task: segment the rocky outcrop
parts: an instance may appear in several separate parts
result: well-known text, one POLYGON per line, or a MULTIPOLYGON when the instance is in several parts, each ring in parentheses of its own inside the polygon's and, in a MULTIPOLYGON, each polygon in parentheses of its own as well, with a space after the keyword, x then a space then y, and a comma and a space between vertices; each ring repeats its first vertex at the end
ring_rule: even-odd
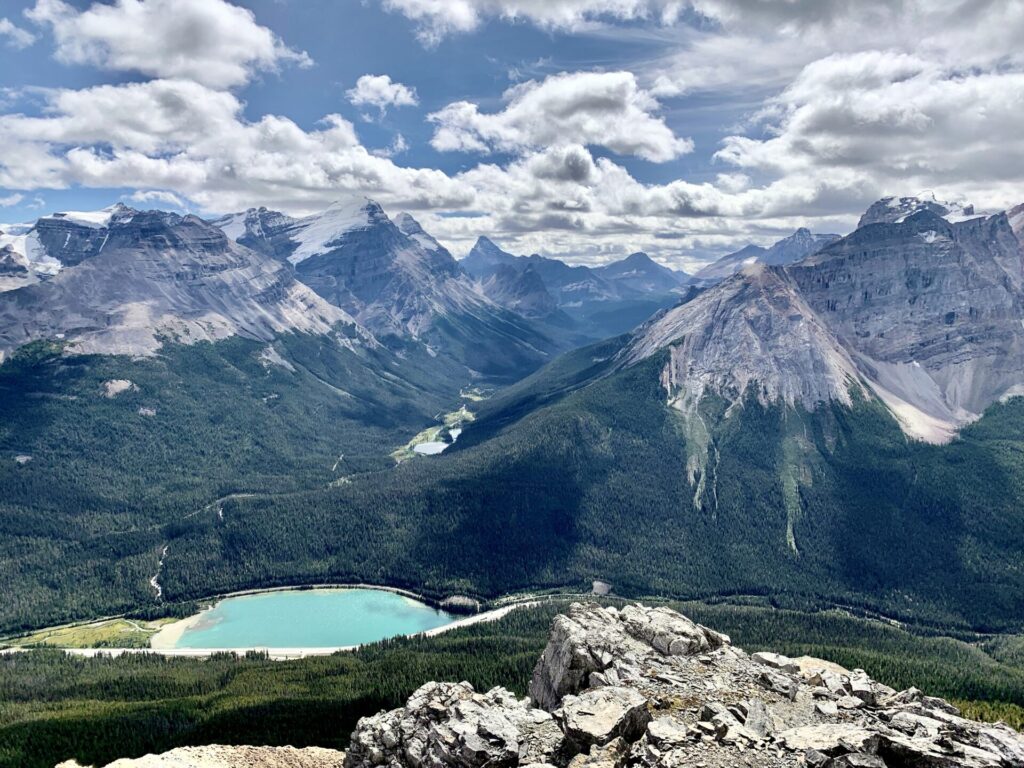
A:
POLYGON ((529 700, 520 700, 502 688, 479 694, 467 683, 430 683, 414 693, 405 707, 360 720, 344 768, 419 768, 547 765, 571 768, 707 768, 807 766, 818 768, 987 768, 1024 766, 1024 737, 1004 725, 967 721, 951 704, 913 689, 898 692, 870 678, 866 673, 808 657, 793 659, 765 651, 750 655, 732 646, 728 638, 665 608, 630 606, 620 609, 577 604, 555 619, 549 641, 533 673, 529 700))
POLYGON ((440 768, 444 766, 506 768, 551 760, 563 750, 564 735, 551 713, 531 707, 527 699, 520 700, 503 688, 495 688, 485 694, 477 693, 469 683, 441 683, 431 682, 415 691, 404 708, 362 719, 353 735, 345 766, 410 766, 416 768, 440 768))
POLYGON ((668 361, 661 377, 670 403, 690 416, 705 396, 719 395, 731 402, 739 401, 752 388, 762 402, 779 402, 812 410, 820 403, 834 400, 850 404, 850 387, 859 377, 852 357, 818 315, 808 305, 794 282, 782 268, 755 263, 694 299, 658 317, 639 329, 621 357, 625 366, 668 352, 668 361))
MULTIPOLYGON (((985 724, 963 718, 953 705, 913 688, 897 692, 864 673, 811 657, 792 659, 772 652, 747 653, 731 645, 729 638, 664 607, 627 606, 621 609, 575 604, 554 621, 549 641, 534 670, 529 697, 520 699, 502 687, 479 693, 468 683, 429 682, 414 692, 403 707, 360 719, 346 754, 322 749, 207 747, 178 749, 159 756, 114 762, 108 768, 439 768, 739 768, 743 766, 833 768, 1024 768, 1024 736, 1002 724, 985 724)), ((79 768, 70 761, 57 768, 79 768)))

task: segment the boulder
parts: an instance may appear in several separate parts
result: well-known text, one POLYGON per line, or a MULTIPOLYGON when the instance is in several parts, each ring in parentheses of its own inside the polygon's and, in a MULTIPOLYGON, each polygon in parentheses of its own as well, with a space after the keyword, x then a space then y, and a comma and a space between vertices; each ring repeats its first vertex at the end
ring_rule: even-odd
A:
POLYGON ((796 674, 801 672, 801 667, 798 662, 783 655, 775 653, 762 651, 751 654, 751 659, 760 664, 792 674, 796 674))
POLYGON ((651 649, 626 634, 616 611, 598 606, 573 604, 566 615, 559 615, 554 620, 548 642, 534 670, 530 685, 530 696, 535 705, 549 711, 557 709, 565 695, 577 693, 589 686, 591 674, 608 670, 616 662, 629 662, 646 654, 651 649))
POLYGON ((570 761, 568 768, 622 768, 629 756, 629 745, 623 738, 616 738, 604 746, 592 745, 588 753, 578 755, 570 761))
POLYGON ((564 698, 561 707, 554 714, 567 739, 580 748, 607 744, 620 737, 630 743, 640 738, 645 731, 650 718, 646 698, 634 689, 622 687, 609 687, 605 686, 587 691, 578 696, 571 695, 564 698))
POLYGON ((668 716, 663 716, 649 722, 647 726, 647 736, 648 742, 657 746, 670 748, 672 746, 683 743, 689 739, 689 731, 685 724, 674 717, 668 716))
POLYGON ((792 700, 796 698, 799 686, 798 682, 789 676, 766 670, 761 672, 757 679, 759 683, 767 689, 792 700))
MULTIPOLYGON (((346 753, 333 750, 311 747, 303 749, 288 747, 212 746, 178 748, 159 755, 148 755, 134 759, 121 759, 109 764, 106 768, 342 768, 346 753)), ((72 760, 60 764, 57 768, 83 768, 76 762, 72 760)))
POLYGON ((863 726, 847 723, 831 723, 826 724, 802 726, 784 731, 778 735, 778 742, 793 751, 815 750, 828 755, 844 754, 851 752, 876 752, 880 740, 878 734, 863 726))
POLYGON ((562 746, 562 733, 549 713, 533 708, 503 688, 495 688, 485 694, 477 694, 469 683, 428 683, 413 693, 404 708, 360 719, 345 761, 346 768, 366 768, 383 765, 406 765, 415 768, 440 768, 444 766, 503 768, 534 762, 549 762, 562 746))
POLYGON ((668 608, 647 609, 641 606, 631 605, 624 608, 620 613, 621 619, 626 630, 633 637, 639 639, 664 655, 695 655, 719 648, 730 643, 728 636, 713 631, 668 608))
POLYGON ((854 753, 837 757, 830 760, 827 764, 827 768, 887 768, 885 761, 877 755, 858 753, 854 753))

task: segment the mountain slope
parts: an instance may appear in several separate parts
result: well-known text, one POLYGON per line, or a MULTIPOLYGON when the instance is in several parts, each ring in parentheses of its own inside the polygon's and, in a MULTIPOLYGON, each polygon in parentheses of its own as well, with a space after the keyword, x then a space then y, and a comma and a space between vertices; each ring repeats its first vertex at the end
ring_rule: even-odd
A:
POLYGON ((47 217, 26 232, 43 244, 81 241, 82 251, 62 253, 53 275, 34 274, 31 284, 0 294, 0 561, 0 591, 9 596, 0 607, 0 627, 30 625, 157 605, 163 597, 151 584, 175 525, 197 514, 214 514, 221 498, 250 493, 273 494, 325 487, 353 475, 394 465, 390 454, 459 402, 458 391, 469 377, 453 375, 450 364, 416 345, 395 355, 344 311, 299 282, 289 264, 228 240, 221 230, 195 217, 120 209, 110 214, 47 217))
MULTIPOLYGON (((469 582, 484 594, 606 578, 627 593, 768 595, 783 605, 856 605, 886 615, 976 628, 1017 627, 1024 604, 1024 580, 1016 564, 1024 544, 1024 475, 1018 458, 1024 447, 1024 399, 999 400, 1021 382, 1017 335, 1024 331, 1016 273, 1024 259, 1006 214, 953 224, 925 210, 897 224, 871 224, 794 266, 754 265, 653 319, 630 334, 573 352, 486 401, 454 447, 436 460, 400 467, 392 475, 301 498, 303 520, 342 520, 351 509, 384 509, 386 499, 402 510, 403 534, 372 566, 392 576, 413 573, 432 589, 462 589, 469 582), (892 398, 895 365, 922 371, 947 403, 970 404, 982 417, 969 424, 928 420, 931 390, 907 385, 892 398)), ((256 558, 270 574, 303 567, 263 529, 239 557, 256 558)), ((217 537, 194 531, 181 544, 193 553, 216 549, 217 537)), ((186 590, 185 568, 169 565, 169 589, 186 590)), ((267 522, 271 507, 246 504, 245 518, 267 522)), ((212 582, 218 590, 236 585, 222 574, 212 582)), ((387 530, 395 521, 385 512, 376 524, 387 530)))
MULTIPOLYGON (((84 250, 65 256, 50 278, 0 295, 0 360, 28 341, 59 338, 70 352, 136 355, 153 355, 167 337, 188 343, 239 335, 266 341, 283 332, 327 333, 340 324, 356 329, 354 320, 346 312, 325 302, 298 281, 280 263, 228 241, 218 229, 195 217, 121 209, 117 216, 93 228, 73 224, 63 239, 56 235, 63 222, 45 218, 26 236, 44 244, 47 255, 56 251, 46 242, 72 242, 77 235, 84 250)), ((371 336, 358 330, 351 337, 375 344, 371 336)))
POLYGON ((406 213, 395 224, 376 203, 364 199, 338 203, 319 214, 300 219, 258 209, 220 219, 217 223, 238 240, 293 265, 296 277, 329 302, 345 310, 382 340, 399 348, 410 342, 465 366, 469 371, 500 380, 513 380, 539 366, 557 349, 557 343, 520 315, 504 309, 480 294, 455 260, 406 213))
POLYGON ((560 312, 554 299, 547 290, 545 284, 537 271, 530 266, 521 271, 510 266, 502 265, 480 284, 484 294, 500 305, 528 318, 550 318, 560 312))

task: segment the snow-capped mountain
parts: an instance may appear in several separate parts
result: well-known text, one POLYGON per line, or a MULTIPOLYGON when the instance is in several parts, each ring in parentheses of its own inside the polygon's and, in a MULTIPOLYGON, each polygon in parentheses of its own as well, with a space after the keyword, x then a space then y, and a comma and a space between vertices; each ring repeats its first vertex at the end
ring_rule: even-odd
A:
POLYGON ((860 229, 789 270, 808 302, 857 357, 859 368, 911 432, 922 431, 921 437, 945 439, 958 427, 975 419, 997 399, 1024 386, 1024 253, 1005 213, 985 218, 977 217, 954 223, 926 208, 896 223, 877 223, 860 229))
MULTIPOLYGON (((61 339, 71 352, 135 355, 153 355, 166 338, 188 343, 237 335, 268 340, 278 333, 298 331, 325 334, 341 324, 356 332, 356 321, 345 311, 324 301, 275 260, 229 241, 219 229, 198 218, 156 211, 140 212, 120 206, 94 215, 60 214, 43 218, 26 233, 26 243, 36 243, 46 258, 62 258, 45 280, 38 280, 0 295, 0 357, 36 339, 61 339)), ((365 343, 375 343, 369 333, 358 331, 365 343)), ((4 263, 13 262, 9 247, 4 263)))
POLYGON ((6 280, 0 277, 0 291, 9 290, 31 284, 56 275, 66 266, 72 266, 97 253, 104 247, 109 226, 113 223, 123 223, 130 220, 135 211, 119 203, 99 211, 87 212, 70 211, 51 214, 29 224, 0 225, 0 258, 6 265, 6 280))
POLYGON ((378 204, 365 198, 336 203, 320 213, 302 218, 293 218, 260 208, 222 218, 215 223, 236 240, 291 265, 297 277, 329 302, 345 310, 382 339, 399 345, 410 342, 424 344, 431 353, 451 357, 474 371, 501 378, 516 378, 543 363, 556 348, 556 343, 519 315, 504 308, 482 294, 453 257, 408 214, 401 214, 393 222, 378 204))
POLYGON ((958 202, 940 201, 931 193, 919 196, 897 197, 885 197, 873 204, 860 219, 858 228, 871 224, 884 223, 901 223, 911 216, 921 211, 929 211, 954 223, 978 217, 972 205, 958 202))
POLYGON ((767 248, 753 244, 721 258, 697 272, 693 277, 696 282, 707 284, 721 280, 754 263, 761 263, 775 266, 794 263, 819 250, 841 236, 833 234, 815 234, 804 228, 800 228, 792 235, 782 239, 767 248))

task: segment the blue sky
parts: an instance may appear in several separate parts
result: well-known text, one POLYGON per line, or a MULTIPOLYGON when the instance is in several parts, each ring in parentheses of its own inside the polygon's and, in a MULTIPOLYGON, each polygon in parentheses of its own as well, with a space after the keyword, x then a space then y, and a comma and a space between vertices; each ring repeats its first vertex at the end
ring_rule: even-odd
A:
POLYGON ((1024 199, 1024 141, 1018 128, 1024 111, 1024 78, 1019 42, 1024 32, 1024 11, 1016 0, 983 4, 866 0, 854 11, 833 0, 459 0, 249 0, 3 0, 0 11, 0 222, 25 221, 52 210, 97 208, 122 200, 132 205, 182 208, 207 216, 258 205, 306 214, 350 194, 376 198, 390 211, 409 210, 458 254, 484 233, 518 252, 543 252, 598 263, 641 249, 674 266, 689 267, 748 242, 768 242, 803 225, 819 231, 848 231, 866 205, 884 194, 914 194, 926 189, 994 211, 1024 199))

